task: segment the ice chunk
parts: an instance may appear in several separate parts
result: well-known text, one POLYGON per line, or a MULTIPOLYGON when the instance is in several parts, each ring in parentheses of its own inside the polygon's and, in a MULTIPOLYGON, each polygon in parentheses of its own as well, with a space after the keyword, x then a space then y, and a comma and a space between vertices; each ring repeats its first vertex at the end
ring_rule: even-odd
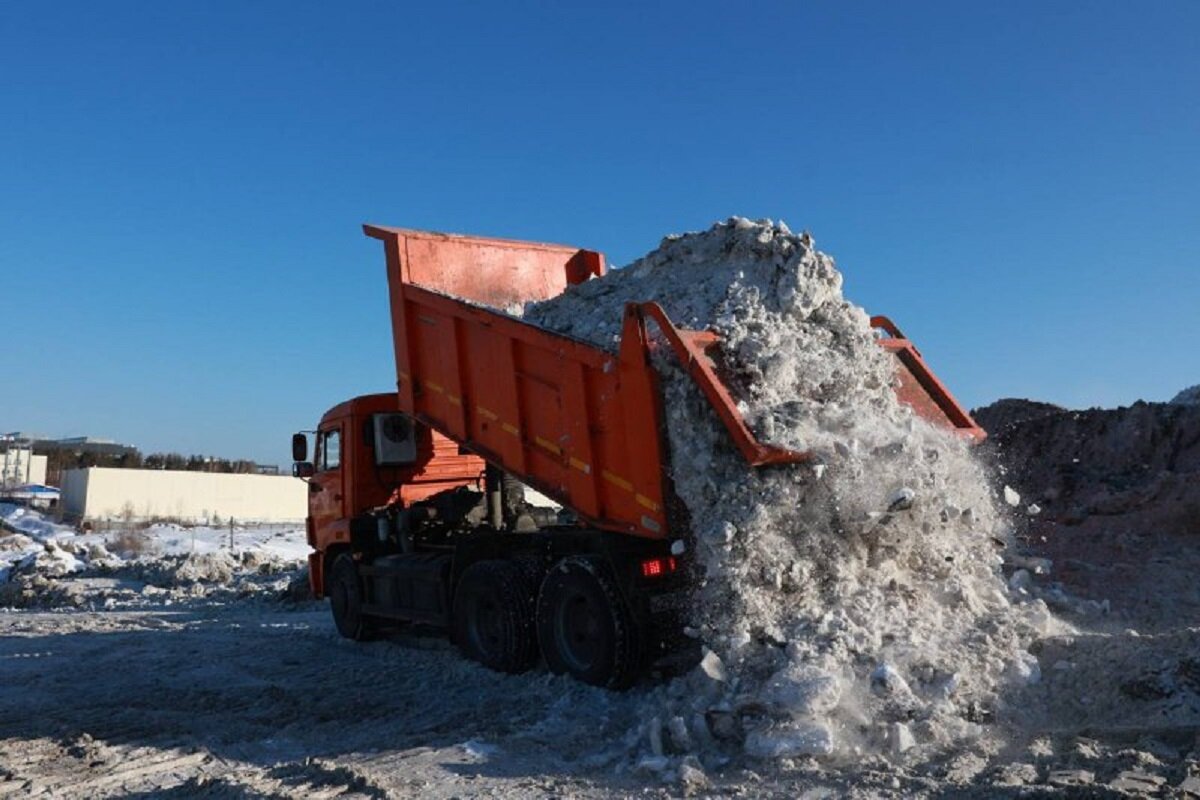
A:
POLYGON ((827 713, 837 706, 842 694, 842 684, 838 678, 812 665, 792 663, 775 673, 769 680, 760 695, 761 700, 778 711, 795 716, 813 716, 827 713))
POLYGON ((1015 508, 1020 504, 1021 500, 1020 494, 1007 485, 1005 485, 1003 489, 1003 496, 1006 503, 1010 506, 1015 508))
POLYGON ((802 756, 812 756, 831 755, 834 750, 834 738, 832 732, 827 726, 813 722, 807 723, 799 722, 783 727, 754 731, 747 736, 744 747, 746 754, 759 758, 788 758, 802 756))
POLYGON ((1010 577, 1008 583, 1010 589, 1015 592, 1029 592, 1032 588, 1032 578, 1029 572, 1024 569, 1017 569, 1010 577))
POLYGON ((721 659, 715 652, 708 650, 701 660, 699 666, 700 670, 712 680, 723 682, 727 680, 728 676, 724 665, 721 659))

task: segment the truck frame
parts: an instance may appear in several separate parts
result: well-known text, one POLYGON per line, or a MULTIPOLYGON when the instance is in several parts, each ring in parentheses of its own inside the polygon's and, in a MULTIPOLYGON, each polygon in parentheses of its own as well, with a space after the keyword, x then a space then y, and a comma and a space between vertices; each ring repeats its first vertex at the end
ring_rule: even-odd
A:
MULTIPOLYGON (((627 304, 617 352, 532 325, 499 309, 556 296, 566 287, 605 274, 602 254, 577 248, 365 225, 364 233, 384 243, 398 390, 354 398, 327 411, 315 432, 314 460, 309 462, 307 435, 293 436, 294 474, 309 480, 309 579, 315 597, 329 597, 338 632, 353 639, 369 639, 391 624, 423 624, 446 629, 465 655, 497 671, 522 672, 543 658, 550 670, 613 689, 627 687, 650 668, 669 670, 691 663, 697 648, 683 633, 692 582, 687 512, 671 486, 661 390, 650 356, 656 347, 668 347, 711 405, 740 453, 754 466, 803 462, 811 455, 760 443, 740 415, 719 371, 719 338, 711 332, 678 329, 655 302, 627 304), (529 504, 526 486, 557 506, 529 504)), ((984 434, 932 373, 917 350, 888 319, 871 320, 887 335, 880 344, 896 355, 898 395, 921 415, 977 440, 984 434)))

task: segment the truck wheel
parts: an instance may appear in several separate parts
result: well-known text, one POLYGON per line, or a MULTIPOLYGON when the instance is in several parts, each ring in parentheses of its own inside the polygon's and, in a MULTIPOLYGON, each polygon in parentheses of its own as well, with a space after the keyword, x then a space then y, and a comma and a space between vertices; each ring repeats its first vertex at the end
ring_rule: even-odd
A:
POLYGON ((586 683, 613 689, 627 688, 638 678, 642 667, 640 632, 607 569, 592 558, 571 557, 562 560, 552 568, 543 580, 538 600, 537 629, 542 652, 551 670, 556 673, 567 673, 586 683))
POLYGON ((338 632, 344 637, 359 641, 372 639, 375 632, 375 625, 361 611, 363 593, 356 562, 350 554, 344 553, 335 557, 325 588, 330 601, 333 616, 338 632))
POLYGON ((453 638, 465 656, 497 671, 518 674, 527 670, 538 660, 537 641, 533 623, 535 584, 520 564, 502 560, 484 560, 469 566, 460 579, 455 595, 453 610, 453 638))

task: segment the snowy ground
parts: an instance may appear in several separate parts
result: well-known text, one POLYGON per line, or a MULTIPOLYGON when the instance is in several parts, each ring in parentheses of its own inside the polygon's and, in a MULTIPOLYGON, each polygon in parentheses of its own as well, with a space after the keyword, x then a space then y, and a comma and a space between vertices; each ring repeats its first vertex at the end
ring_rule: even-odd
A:
MULTIPOLYGON (((757 797, 1060 796, 1185 796, 1200 789, 1200 630, 1193 619, 1166 616, 1112 591, 1108 615, 1084 605, 1063 611, 1066 626, 1036 647, 1042 680, 1009 700, 1010 713, 976 744, 941 762, 910 765, 873 756, 850 764, 798 759, 767 764, 746 759, 708 770, 707 785, 691 785, 636 771, 628 756, 638 748, 656 686, 649 684, 619 695, 537 671, 523 676, 499 676, 462 659, 442 637, 421 631, 398 632, 382 641, 356 644, 337 637, 325 604, 285 599, 304 551, 301 531, 235 531, 235 544, 251 555, 233 559, 220 550, 229 531, 198 530, 194 556, 190 531, 169 527, 150 528, 145 553, 112 564, 85 556, 94 534, 82 538, 7 508, 9 523, 81 554, 82 569, 53 577, 38 569, 34 603, 0 612, 0 797, 599 797, 704 795, 757 797)), ((1166 572, 1161 553, 1147 552, 1147 565, 1166 572)), ((30 574, 17 569, 5 585, 29 583, 30 574)), ((1184 572, 1197 568, 1195 556, 1178 561, 1184 572)))
POLYGON ((606 794, 606 787, 581 776, 572 759, 605 739, 606 695, 544 675, 514 679, 492 673, 460 659, 442 640, 415 636, 360 646, 337 637, 324 607, 284 607, 242 602, 226 605, 195 603, 176 608, 128 612, 8 614, 0 618, 0 672, 7 688, 0 705, 0 790, 49 796, 261 796, 424 797, 606 794), (569 726, 584 733, 572 744, 558 741, 558 732, 569 726), (551 729, 544 723, 559 714, 551 729))

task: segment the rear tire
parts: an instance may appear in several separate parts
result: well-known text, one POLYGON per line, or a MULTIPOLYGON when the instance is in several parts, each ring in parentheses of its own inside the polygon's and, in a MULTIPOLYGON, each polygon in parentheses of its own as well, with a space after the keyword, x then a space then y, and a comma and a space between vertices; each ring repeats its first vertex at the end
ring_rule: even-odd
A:
POLYGON ((626 689, 640 676, 643 666, 641 633, 607 568, 593 558, 571 557, 558 562, 543 579, 538 601, 537 620, 538 639, 548 666, 555 673, 568 674, 585 683, 612 689, 626 689))
POLYGON ((484 560, 469 566, 459 580, 453 607, 453 639, 465 656, 499 672, 520 673, 532 668, 538 657, 537 640, 533 622, 534 616, 536 585, 530 578, 527 570, 517 563, 503 560, 484 560))
POLYGON ((342 553, 334 559, 325 589, 329 598, 335 625, 342 636, 357 641, 365 641, 373 638, 376 631, 374 621, 366 617, 362 611, 363 595, 362 583, 357 568, 357 563, 349 553, 342 553))

